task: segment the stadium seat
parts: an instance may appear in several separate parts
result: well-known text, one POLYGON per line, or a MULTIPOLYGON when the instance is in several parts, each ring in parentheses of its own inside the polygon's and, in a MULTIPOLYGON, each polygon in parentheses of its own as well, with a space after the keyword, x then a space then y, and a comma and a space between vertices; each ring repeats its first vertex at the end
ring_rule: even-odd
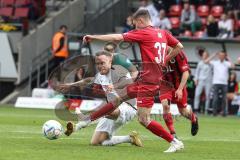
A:
POLYGON ((204 36, 205 32, 203 31, 198 31, 194 33, 194 37, 197 38, 202 38, 204 36))
POLYGON ((27 18, 28 17, 29 9, 30 8, 16 8, 15 11, 14 18, 27 18))
POLYGON ((197 9, 197 14, 201 17, 205 17, 209 15, 209 10, 210 10, 208 5, 200 5, 197 9))
POLYGON ((181 5, 172 5, 169 10, 169 16, 181 16, 181 13, 182 9, 181 5))
POLYGON ((30 5, 30 0, 16 0, 15 6, 18 7, 23 7, 28 5, 29 3, 30 5))
POLYGON ((211 14, 215 17, 219 18, 223 12, 223 7, 221 6, 213 6, 211 9, 211 14))
POLYGON ((2 16, 11 17, 13 14, 13 8, 9 7, 4 7, 6 8, 0 8, 0 16, 2 16))
POLYGON ((183 35, 185 37, 192 37, 192 32, 188 30, 186 30, 183 35))
POLYGON ((1 2, 1 6, 5 7, 8 6, 13 6, 15 4, 15 0, 2 0, 1 2))
POLYGON ((180 19, 177 17, 173 17, 169 18, 172 25, 172 28, 175 29, 180 27, 180 19))

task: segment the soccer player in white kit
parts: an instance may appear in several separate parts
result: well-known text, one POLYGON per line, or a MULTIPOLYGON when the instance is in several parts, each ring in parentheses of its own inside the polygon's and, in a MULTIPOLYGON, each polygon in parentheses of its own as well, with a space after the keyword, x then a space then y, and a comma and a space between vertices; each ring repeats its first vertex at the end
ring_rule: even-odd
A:
MULTIPOLYGON (((98 145, 111 146, 122 143, 130 143, 137 146, 142 147, 142 143, 137 132, 133 131, 130 135, 120 136, 114 136, 115 132, 125 124, 130 121, 135 117, 137 112, 135 107, 136 99, 131 99, 131 100, 124 102, 115 110, 107 116, 101 119, 98 123, 94 133, 92 137, 91 144, 94 145, 98 145)), ((105 93, 108 102, 115 98, 114 97, 118 96, 116 91, 113 89, 113 85, 117 84, 120 88, 125 86, 125 85, 133 82, 130 75, 124 67, 118 65, 112 66, 112 57, 111 53, 105 51, 101 51, 97 53, 96 52, 96 56, 95 60, 97 68, 99 72, 96 75, 94 79, 94 84, 100 85, 105 93)), ((82 127, 80 122, 74 126, 74 131, 78 131, 82 127)), ((68 123, 68 125, 73 125, 72 123, 68 123)))

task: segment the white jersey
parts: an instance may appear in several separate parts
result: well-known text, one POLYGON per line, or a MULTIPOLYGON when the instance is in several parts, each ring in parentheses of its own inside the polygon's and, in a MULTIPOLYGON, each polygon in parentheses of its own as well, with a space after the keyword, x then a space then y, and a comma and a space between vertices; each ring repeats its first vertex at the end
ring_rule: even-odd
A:
MULTIPOLYGON (((106 118, 102 118, 99 122, 95 130, 95 131, 100 132, 107 132, 110 137, 120 128, 129 121, 130 121, 136 116, 137 112, 135 108, 133 108, 135 105, 136 101, 135 99, 131 99, 131 100, 124 102, 118 107, 120 111, 120 114, 117 120, 113 120, 106 118)), ((99 72, 95 77, 94 83, 102 85, 103 90, 106 91, 106 86, 114 84, 120 81, 131 77, 127 70, 121 66, 117 65, 114 65, 111 70, 107 75, 101 75, 99 72)), ((112 99, 117 96, 117 93, 114 89, 112 92, 107 94, 107 97, 108 101, 114 100, 112 99)))
MULTIPOLYGON (((130 79, 131 77, 129 72, 123 67, 119 65, 113 65, 112 69, 110 71, 107 75, 102 75, 99 73, 96 74, 95 78, 94 83, 99 84, 101 85, 104 91, 106 91, 108 85, 112 85, 118 82, 124 78, 126 79, 130 79)), ((106 96, 108 101, 112 101, 116 96, 118 96, 116 91, 115 90, 111 90, 113 91, 109 93, 106 96)), ((134 107, 136 104, 136 100, 134 99, 132 99, 125 102, 128 103, 132 106, 134 107)))

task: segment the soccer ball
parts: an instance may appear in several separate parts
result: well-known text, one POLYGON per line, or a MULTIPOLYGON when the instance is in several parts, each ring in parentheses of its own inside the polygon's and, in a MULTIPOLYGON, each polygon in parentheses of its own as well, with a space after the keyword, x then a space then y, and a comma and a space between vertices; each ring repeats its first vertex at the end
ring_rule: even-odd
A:
POLYGON ((47 139, 52 140, 58 139, 62 134, 63 132, 63 128, 62 126, 58 121, 54 120, 50 120, 46 122, 43 125, 42 130, 43 134, 47 139))

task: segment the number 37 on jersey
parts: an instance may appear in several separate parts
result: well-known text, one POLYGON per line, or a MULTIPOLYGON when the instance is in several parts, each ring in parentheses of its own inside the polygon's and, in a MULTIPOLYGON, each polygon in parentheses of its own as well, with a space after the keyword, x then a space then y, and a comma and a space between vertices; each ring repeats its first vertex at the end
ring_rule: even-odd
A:
POLYGON ((167 44, 165 43, 156 42, 154 46, 154 48, 156 48, 158 52, 158 56, 156 57, 155 58, 156 63, 164 63, 166 55, 166 52, 167 44))

